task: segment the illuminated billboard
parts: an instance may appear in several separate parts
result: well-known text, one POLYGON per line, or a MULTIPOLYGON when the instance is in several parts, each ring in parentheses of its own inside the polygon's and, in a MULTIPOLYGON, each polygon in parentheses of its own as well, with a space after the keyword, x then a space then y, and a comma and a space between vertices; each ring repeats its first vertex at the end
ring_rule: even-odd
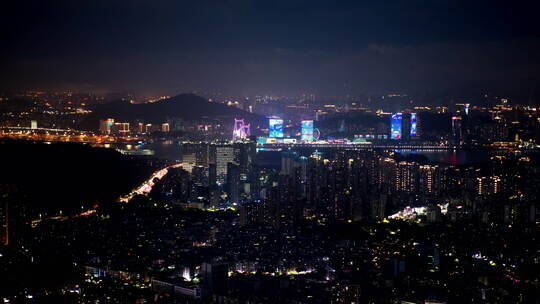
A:
POLYGON ((301 140, 308 141, 313 141, 314 139, 314 124, 312 120, 303 120, 301 123, 301 140))
POLYGON ((274 138, 282 138, 284 137, 283 128, 283 120, 279 118, 270 118, 269 121, 269 137, 274 138))
POLYGON ((390 138, 394 140, 398 140, 401 139, 402 133, 402 113, 392 113, 391 116, 391 131, 390 138))
POLYGON ((417 114, 415 113, 411 113, 410 124, 411 122, 410 131, 410 136, 416 136, 417 134, 417 114))

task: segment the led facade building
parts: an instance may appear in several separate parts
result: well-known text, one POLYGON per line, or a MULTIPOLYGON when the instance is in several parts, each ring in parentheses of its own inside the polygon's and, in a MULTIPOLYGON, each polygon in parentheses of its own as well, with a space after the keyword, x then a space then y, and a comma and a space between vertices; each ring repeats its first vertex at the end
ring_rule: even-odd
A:
POLYGON ((417 136, 417 114, 415 113, 411 113, 410 116, 410 137, 417 136))
POLYGON ((314 139, 314 124, 312 120, 303 120, 301 123, 301 139, 305 141, 313 141, 314 139))
POLYGON ((390 124, 391 130, 390 138, 393 140, 402 140, 407 141, 414 137, 418 136, 418 118, 417 113, 401 113, 391 113, 391 120, 390 124))
POLYGON ((391 133, 390 135, 392 140, 398 140, 402 138, 402 113, 392 113, 391 116, 391 133))
POLYGON ((233 140, 243 140, 247 139, 250 135, 250 124, 245 124, 244 120, 242 119, 235 119, 233 133, 233 140))
POLYGON ((284 137, 283 128, 283 119, 276 117, 271 117, 273 118, 269 118, 269 137, 274 138, 282 138, 284 137))

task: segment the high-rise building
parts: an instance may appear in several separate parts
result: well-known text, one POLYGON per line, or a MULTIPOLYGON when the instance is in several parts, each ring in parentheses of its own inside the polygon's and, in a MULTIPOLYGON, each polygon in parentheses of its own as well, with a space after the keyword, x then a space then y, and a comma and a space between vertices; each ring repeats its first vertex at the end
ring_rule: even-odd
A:
POLYGON ((38 128, 37 123, 37 121, 35 120, 31 120, 31 129, 36 129, 38 128))
POLYGON ((394 140, 401 140, 408 141, 412 138, 416 138, 419 134, 418 129, 418 115, 415 113, 392 113, 390 123, 391 131, 390 138, 394 140))
POLYGON ((418 164, 413 162, 402 161, 397 164, 395 175, 395 182, 394 186, 397 191, 401 191, 409 193, 415 193, 418 188, 417 180, 418 182, 418 164))
POLYGON ((114 119, 110 118, 108 119, 100 120, 99 125, 100 133, 106 135, 110 134, 111 132, 111 127, 112 127, 114 123, 114 119))
POLYGON ((303 120, 301 123, 301 140, 308 141, 313 141, 314 139, 314 124, 313 120, 303 120))
POLYGON ((411 113, 410 116, 410 135, 411 137, 415 137, 418 135, 417 128, 417 124, 418 120, 417 115, 416 113, 411 113))
POLYGON ((228 163, 235 163, 235 157, 234 148, 231 146, 215 146, 215 161, 216 167, 217 181, 221 183, 225 182, 226 177, 227 175, 228 163))
POLYGON ((273 117, 269 118, 269 137, 274 138, 282 138, 284 137, 283 128, 283 119, 282 119, 278 117, 273 117))
POLYGON ((479 195, 483 195, 496 194, 501 192, 502 184, 501 178, 498 176, 492 176, 488 177, 478 177, 476 180, 476 184, 477 194, 479 195))
POLYGON ((251 203, 246 203, 241 205, 239 208, 239 224, 240 226, 244 226, 252 223, 255 222, 257 211, 257 207, 255 202, 249 202, 251 203))
POLYGON ((419 189, 421 193, 432 194, 437 194, 440 186, 439 179, 439 167, 435 165, 421 165, 419 168, 420 172, 419 189))
POLYGON ((378 195, 374 195, 374 196, 371 201, 371 215, 372 219, 382 219, 385 217, 386 213, 386 207, 388 199, 388 196, 385 194, 380 194, 378 195))
POLYGON ((279 174, 286 175, 291 175, 294 171, 295 166, 296 168, 296 161, 299 156, 296 152, 282 152, 281 157, 281 173, 279 174))
POLYGON ((431 205, 427 207, 427 209, 426 214, 428 222, 437 222, 441 220, 441 208, 435 205, 431 205))
POLYGON ((402 113, 392 113, 391 116, 391 131, 390 138, 394 140, 400 140, 402 137, 402 113))
POLYGON ((129 133, 130 131, 130 127, 129 123, 125 122, 121 123, 120 122, 116 122, 110 127, 109 131, 111 134, 120 135, 125 135, 129 133))
POLYGON ((237 142, 233 144, 235 155, 235 161, 240 167, 240 171, 242 176, 242 180, 246 180, 249 173, 251 169, 251 165, 252 165, 256 156, 256 147, 254 143, 250 142, 237 142))
POLYGON ((250 124, 245 124, 244 120, 242 119, 235 119, 234 127, 233 132, 233 140, 243 140, 247 139, 250 135, 250 124))
POLYGON ((195 168, 196 164, 196 154, 193 152, 189 153, 183 153, 182 158, 182 168, 187 171, 191 173, 194 166, 195 168))
POLYGON ((261 198, 261 191, 260 168, 256 167, 253 167, 248 176, 247 184, 248 182, 250 189, 250 199, 255 200, 257 200, 261 198))
MULTIPOLYGON (((210 154, 210 145, 206 143, 183 143, 181 146, 181 150, 183 155, 188 154, 195 154, 195 164, 198 166, 208 167, 210 154)), ((214 161, 215 164, 215 158, 214 161)))
POLYGON ((412 118, 411 114, 407 113, 403 113, 405 114, 402 114, 402 126, 401 131, 402 129, 402 134, 401 139, 406 142, 410 140, 411 136, 412 122, 412 118))
POLYGON ((397 165, 395 159, 391 158, 380 158, 377 164, 374 164, 377 171, 376 180, 375 184, 380 188, 385 187, 389 187, 392 185, 396 185, 395 178, 395 172, 397 169, 397 165))
POLYGON ((0 244, 4 245, 8 245, 9 243, 9 212, 8 208, 9 206, 7 201, 2 201, 0 197, 0 244))
POLYGON ((202 271, 203 286, 208 294, 215 294, 213 293, 221 294, 226 292, 228 288, 228 277, 229 265, 225 263, 203 263, 201 271, 202 271))
POLYGON ((239 166, 233 163, 227 163, 227 175, 226 184, 229 201, 234 203, 238 203, 240 199, 240 170, 239 166))
POLYGON ((462 133, 461 122, 462 120, 460 116, 452 116, 451 120, 452 130, 453 139, 457 141, 461 140, 462 138, 462 133))
POLYGON ((217 183, 217 171, 216 164, 212 163, 210 165, 209 163, 208 176, 209 184, 210 188, 215 188, 217 183))

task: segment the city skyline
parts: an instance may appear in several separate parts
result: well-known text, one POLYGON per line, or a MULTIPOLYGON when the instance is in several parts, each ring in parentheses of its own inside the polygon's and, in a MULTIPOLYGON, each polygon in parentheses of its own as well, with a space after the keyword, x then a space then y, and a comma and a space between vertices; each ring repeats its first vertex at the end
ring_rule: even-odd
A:
POLYGON ((540 304, 540 33, 539 4, 533 1, 397 0, 372 1, 334 0, 162 0, 24 1, 5 2, 0 11, 0 279, 0 303, 271 304, 428 304, 497 303, 540 304))

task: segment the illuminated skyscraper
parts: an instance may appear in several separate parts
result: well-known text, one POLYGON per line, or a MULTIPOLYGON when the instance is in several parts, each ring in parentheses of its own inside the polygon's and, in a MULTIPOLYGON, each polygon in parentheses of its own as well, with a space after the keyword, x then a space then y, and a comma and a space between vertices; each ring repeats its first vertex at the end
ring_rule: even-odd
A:
POLYGON ((120 135, 124 135, 128 134, 130 130, 130 126, 129 123, 124 123, 116 122, 109 127, 109 134, 120 135))
POLYGON ((438 166, 434 165, 421 165, 419 168, 419 172, 420 176, 419 181, 419 190, 421 193, 432 194, 437 194, 440 187, 440 170, 438 166))
POLYGON ((390 138, 394 140, 398 140, 402 138, 402 113, 392 113, 391 116, 391 131, 390 138))
MULTIPOLYGON (((195 155, 195 161, 194 165, 208 167, 210 154, 210 146, 205 143, 185 143, 181 145, 182 155, 187 155, 191 154, 195 155)), ((193 156, 188 156, 189 158, 193 156)))
POLYGON ((197 161, 195 152, 190 152, 192 153, 183 153, 182 158, 183 169, 191 173, 194 166, 195 167, 196 165, 196 161, 197 161))
POLYGON ((216 146, 216 150, 215 154, 216 158, 216 169, 217 181, 221 183, 225 182, 226 177, 227 175, 228 163, 235 163, 235 157, 234 148, 231 146, 216 146))
POLYGON ((454 139, 458 141, 461 140, 462 136, 462 129, 461 124, 462 120, 461 116, 452 116, 452 121, 451 119, 452 127, 452 134, 454 139))
POLYGON ((269 118, 269 137, 274 138, 282 138, 284 137, 283 128, 283 119, 282 119, 278 117, 273 117, 269 118))
POLYGON ((415 193, 418 189, 418 164, 413 162, 400 161, 396 167, 394 175, 395 182, 394 186, 397 191, 401 191, 411 193, 415 193))
POLYGON ((106 135, 110 134, 111 130, 111 126, 112 127, 114 123, 114 119, 108 118, 110 119, 100 120, 99 126, 101 134, 106 134, 106 135))
POLYGON ((418 118, 417 113, 401 113, 392 113, 391 118, 391 131, 390 138, 394 140, 401 140, 408 141, 412 138, 418 136, 418 118))
POLYGON ((479 195, 483 195, 496 194, 501 192, 502 188, 502 182, 500 177, 498 176, 491 176, 489 177, 478 177, 476 181, 476 186, 478 196, 479 195))
POLYGON ((417 114, 415 113, 411 113, 410 116, 410 137, 417 136, 417 114))
POLYGON ((250 124, 245 124, 244 120, 242 119, 235 119, 234 127, 233 132, 233 140, 243 140, 247 139, 250 135, 250 124))
POLYGON ((145 127, 145 133, 149 134, 155 131, 156 127, 151 124, 146 124, 145 127))
POLYGON ((313 141, 314 137, 314 124, 312 120, 303 120, 301 123, 301 139, 305 141, 313 141))

